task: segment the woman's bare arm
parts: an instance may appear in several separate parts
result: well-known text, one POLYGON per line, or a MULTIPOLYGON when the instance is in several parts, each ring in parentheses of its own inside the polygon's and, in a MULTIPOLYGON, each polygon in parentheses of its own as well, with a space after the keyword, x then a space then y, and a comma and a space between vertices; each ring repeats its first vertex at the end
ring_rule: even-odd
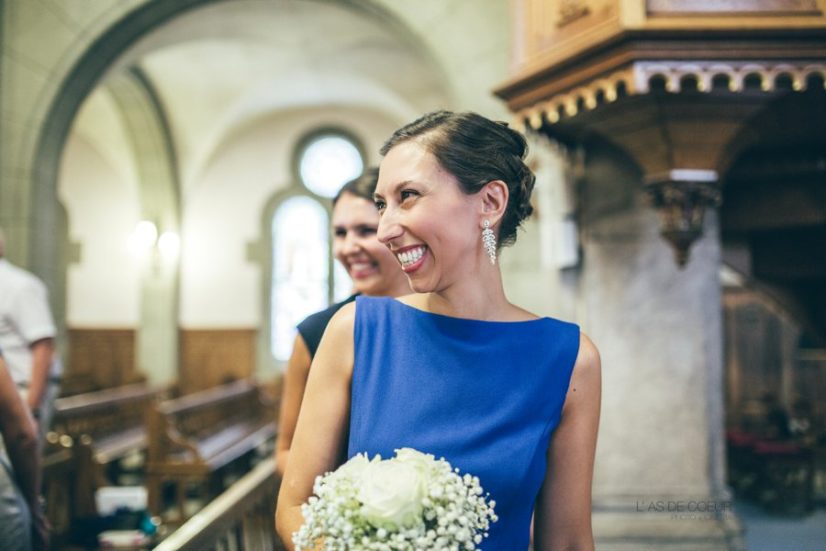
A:
POLYGON ((579 350, 559 424, 554 433, 548 449, 548 464, 544 482, 536 505, 534 538, 536 551, 567 550, 594 550, 594 544, 591 523, 591 499, 593 471, 601 402, 601 365, 598 351, 588 337, 582 333, 579 350))
POLYGON ((335 469, 344 448, 349 416, 351 383, 354 352, 353 342, 355 311, 355 303, 345 306, 334 315, 325 332, 312 364, 290 451, 290 458, 284 474, 278 499, 276 522, 278 533, 289 550, 293 549, 292 534, 297 531, 303 522, 300 506, 309 499, 316 476, 335 469))
POLYGON ((276 469, 279 475, 283 476, 293 439, 300 409, 308 379, 311 361, 311 356, 303 338, 298 334, 295 339, 292 353, 289 359, 284 377, 281 403, 280 407, 278 435, 276 445, 276 469))

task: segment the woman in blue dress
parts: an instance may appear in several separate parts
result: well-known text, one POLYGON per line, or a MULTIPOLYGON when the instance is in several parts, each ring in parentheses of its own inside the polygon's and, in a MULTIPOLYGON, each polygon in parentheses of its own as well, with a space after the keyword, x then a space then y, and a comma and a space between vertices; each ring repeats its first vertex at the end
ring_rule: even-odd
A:
POLYGON ((377 236, 397 257, 415 294, 399 298, 360 297, 332 318, 313 363, 287 469, 283 479, 276 518, 279 533, 291 549, 290 537, 303 522, 300 506, 310 497, 315 476, 337 468, 340 456, 361 453, 392 458, 395 448, 410 447, 446 459, 462 471, 476 475, 494 500, 499 518, 480 547, 485 550, 526 550, 529 544, 533 513, 535 550, 594 549, 591 525, 591 489, 601 394, 600 358, 595 347, 576 325, 533 314, 507 301, 497 260, 500 247, 514 242, 519 224, 531 213, 530 196, 535 178, 524 162, 527 143, 521 134, 477 114, 440 111, 426 115, 396 131, 384 146, 375 200, 381 215, 377 236))

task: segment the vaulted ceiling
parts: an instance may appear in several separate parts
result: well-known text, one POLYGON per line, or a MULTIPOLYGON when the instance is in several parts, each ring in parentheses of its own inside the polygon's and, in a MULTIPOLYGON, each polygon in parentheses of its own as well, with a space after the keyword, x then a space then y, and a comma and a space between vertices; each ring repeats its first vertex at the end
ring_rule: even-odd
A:
MULTIPOLYGON (((186 12, 149 33, 125 53, 102 80, 102 87, 120 72, 137 69, 157 97, 168 124, 186 187, 187 181, 219 146, 236 132, 262 118, 310 107, 340 107, 367 108, 401 124, 425 111, 451 103, 447 80, 428 48, 411 31, 387 13, 350 3, 240 0, 212 4, 186 12)), ((85 120, 86 127, 97 127, 97 121, 85 120)))

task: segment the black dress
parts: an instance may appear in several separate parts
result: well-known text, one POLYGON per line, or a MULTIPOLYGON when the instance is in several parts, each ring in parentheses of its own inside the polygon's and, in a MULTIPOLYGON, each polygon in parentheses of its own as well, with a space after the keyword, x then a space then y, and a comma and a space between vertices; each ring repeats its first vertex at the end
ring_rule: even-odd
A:
POLYGON ((297 327, 299 333, 307 346, 311 359, 314 357, 324 332, 330 320, 337 311, 345 305, 355 300, 357 293, 342 301, 334 304, 324 310, 314 313, 303 320, 297 327))

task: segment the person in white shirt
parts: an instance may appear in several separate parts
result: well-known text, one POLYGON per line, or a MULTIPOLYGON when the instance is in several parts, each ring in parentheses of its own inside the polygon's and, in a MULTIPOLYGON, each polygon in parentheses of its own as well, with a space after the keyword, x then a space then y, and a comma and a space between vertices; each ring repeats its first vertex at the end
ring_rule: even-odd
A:
POLYGON ((5 236, 0 228, 0 344, 8 370, 21 395, 36 421, 42 438, 48 429, 53 409, 53 403, 59 391, 60 365, 55 352, 56 329, 48 302, 48 292, 43 282, 33 274, 10 263, 5 256, 5 236))

